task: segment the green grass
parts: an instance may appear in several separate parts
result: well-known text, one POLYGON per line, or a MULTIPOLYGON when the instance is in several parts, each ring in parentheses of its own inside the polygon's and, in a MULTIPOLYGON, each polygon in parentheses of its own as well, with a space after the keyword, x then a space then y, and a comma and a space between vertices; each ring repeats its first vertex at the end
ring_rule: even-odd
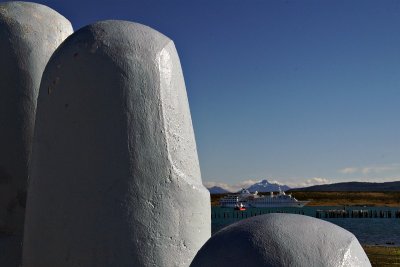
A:
POLYGON ((364 246, 364 249, 373 267, 399 266, 400 266, 400 247, 396 247, 374 246, 364 246))

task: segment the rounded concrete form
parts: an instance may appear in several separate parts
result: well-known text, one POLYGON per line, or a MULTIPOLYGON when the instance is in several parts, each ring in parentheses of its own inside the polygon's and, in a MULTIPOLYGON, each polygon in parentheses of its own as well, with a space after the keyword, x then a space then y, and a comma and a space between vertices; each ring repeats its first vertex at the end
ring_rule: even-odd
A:
POLYGON ((290 214, 269 214, 250 218, 225 227, 210 238, 197 254, 190 266, 195 267, 201 266, 206 267, 265 266, 271 267, 286 266, 313 267, 333 267, 346 266, 350 267, 363 266, 371 266, 369 261, 363 249, 354 235, 341 227, 325 221, 306 216, 290 214))
POLYGON ((0 4, 0 120, 0 214, 0 228, 7 228, 12 231, 23 231, 23 218, 26 195, 26 186, 28 174, 28 166, 31 150, 34 127, 36 104, 40 82, 44 68, 53 52, 66 37, 72 33, 72 27, 68 20, 55 11, 43 5, 24 2, 6 2, 0 4))
MULTIPOLYGON (((53 52, 66 37, 72 33, 72 27, 69 21, 55 11, 43 5, 24 2, 2 2, 0 6, 0 232, 7 232, 21 237, 23 231, 29 159, 31 152, 37 98, 41 79, 44 68, 53 52)), ((21 254, 20 247, 22 236, 19 241, 12 243, 18 245, 19 255, 21 254)), ((11 255, 17 252, 5 252, 6 255, 11 255)), ((10 250, 14 245, 4 246, 10 250)), ((4 262, 0 255, 0 264, 4 262)))
POLYGON ((202 184, 193 130, 185 86, 180 63, 174 44, 169 38, 150 28, 136 23, 120 21, 104 21, 82 28, 65 41, 52 57, 44 73, 39 95, 30 186, 28 194, 23 261, 25 266, 188 266, 197 252, 211 235, 209 193, 202 184))

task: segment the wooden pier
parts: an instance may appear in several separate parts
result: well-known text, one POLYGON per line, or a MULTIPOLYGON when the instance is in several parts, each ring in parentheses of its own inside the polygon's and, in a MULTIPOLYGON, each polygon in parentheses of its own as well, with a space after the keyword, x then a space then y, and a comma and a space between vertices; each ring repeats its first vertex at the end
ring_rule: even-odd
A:
POLYGON ((269 210, 263 211, 259 210, 257 211, 253 211, 249 209, 245 211, 236 211, 228 210, 221 212, 212 212, 211 217, 213 219, 243 219, 270 213, 284 213, 299 214, 304 215, 304 211, 301 210, 297 212, 279 211, 273 211, 269 210))
MULTIPOLYGON (((356 210, 348 209, 332 209, 328 210, 319 210, 315 211, 315 217, 320 219, 329 218, 400 218, 400 210, 390 210, 362 209, 356 210)), ((305 214, 303 210, 294 211, 280 210, 256 210, 248 209, 245 211, 236 211, 231 209, 227 209, 222 211, 213 211, 211 214, 211 219, 224 220, 234 220, 234 221, 252 217, 272 213, 287 213, 304 215, 308 215, 312 216, 312 214, 305 214)))
POLYGON ((386 210, 369 210, 365 209, 359 210, 349 210, 341 209, 339 210, 317 210, 316 213, 315 217, 318 218, 400 218, 400 210, 398 211, 386 210))

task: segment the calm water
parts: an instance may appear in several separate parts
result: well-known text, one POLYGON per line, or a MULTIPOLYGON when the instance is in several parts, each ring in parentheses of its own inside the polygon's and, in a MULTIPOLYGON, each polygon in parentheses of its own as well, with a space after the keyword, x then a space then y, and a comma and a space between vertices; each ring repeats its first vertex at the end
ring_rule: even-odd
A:
MULTIPOLYGON (((338 225, 351 232, 357 237, 361 244, 374 245, 389 245, 400 246, 400 218, 395 218, 394 213, 400 210, 400 208, 376 207, 346 207, 346 210, 350 211, 355 210, 365 210, 381 212, 392 211, 392 218, 322 218, 322 219, 338 225)), ((231 208, 212 207, 212 232, 215 233, 220 229, 230 224, 240 220, 269 213, 288 213, 303 214, 309 216, 315 217, 317 209, 318 210, 342 209, 344 207, 327 207, 322 207, 285 208, 254 208, 241 212, 235 211, 231 208)))

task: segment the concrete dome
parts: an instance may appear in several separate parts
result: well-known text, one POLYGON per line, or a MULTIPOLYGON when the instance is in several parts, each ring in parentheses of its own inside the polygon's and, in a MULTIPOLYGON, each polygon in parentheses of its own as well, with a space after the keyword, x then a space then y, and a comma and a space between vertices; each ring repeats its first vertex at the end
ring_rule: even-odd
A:
POLYGON ((190 267, 217 267, 266 266, 271 267, 286 266, 319 267, 324 266, 328 267, 349 266, 371 266, 369 261, 363 249, 354 235, 341 227, 325 221, 306 216, 290 214, 268 214, 247 219, 225 227, 210 238, 197 254, 190 267))

